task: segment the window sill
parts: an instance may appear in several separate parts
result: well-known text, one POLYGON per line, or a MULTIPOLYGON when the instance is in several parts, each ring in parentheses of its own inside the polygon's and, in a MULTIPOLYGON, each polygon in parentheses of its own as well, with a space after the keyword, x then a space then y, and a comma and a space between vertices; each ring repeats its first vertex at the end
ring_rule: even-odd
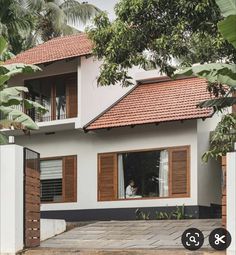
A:
POLYGON ((73 201, 67 202, 59 201, 57 202, 42 202, 39 204, 44 205, 58 204, 65 204, 72 203, 76 203, 79 201, 73 201))
POLYGON ((136 198, 132 198, 118 199, 102 201, 100 200, 96 200, 99 202, 107 202, 122 201, 132 201, 136 200, 134 201, 139 200, 158 200, 165 199, 163 200, 170 199, 175 199, 186 198, 190 198, 190 195, 185 195, 183 196, 175 196, 169 197, 171 196, 165 197, 148 197, 136 198))

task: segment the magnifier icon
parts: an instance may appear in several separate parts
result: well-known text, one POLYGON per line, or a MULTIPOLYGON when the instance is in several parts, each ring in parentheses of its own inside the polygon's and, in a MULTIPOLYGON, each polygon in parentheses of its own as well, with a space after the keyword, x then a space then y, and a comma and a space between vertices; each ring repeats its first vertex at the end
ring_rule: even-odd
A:
POLYGON ((196 238, 193 236, 192 235, 189 239, 191 242, 196 243, 196 238))

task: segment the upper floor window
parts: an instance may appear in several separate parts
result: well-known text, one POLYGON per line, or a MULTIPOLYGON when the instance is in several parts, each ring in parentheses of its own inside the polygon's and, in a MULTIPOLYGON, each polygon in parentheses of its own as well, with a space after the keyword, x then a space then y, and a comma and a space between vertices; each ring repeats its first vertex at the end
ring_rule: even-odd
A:
POLYGON ((65 75, 53 76, 49 77, 31 80, 26 81, 26 85, 29 90, 29 98, 34 101, 39 103, 45 107, 48 110, 46 114, 42 115, 37 113, 34 109, 30 110, 28 114, 30 115, 32 119, 38 122, 56 120, 77 117, 77 83, 76 74, 67 74, 65 75))

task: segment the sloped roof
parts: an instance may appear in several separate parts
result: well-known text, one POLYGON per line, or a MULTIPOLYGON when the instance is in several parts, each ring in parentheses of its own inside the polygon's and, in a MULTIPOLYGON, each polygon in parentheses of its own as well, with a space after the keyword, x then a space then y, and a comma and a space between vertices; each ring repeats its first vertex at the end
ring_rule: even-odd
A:
POLYGON ((19 54, 15 57, 5 62, 5 64, 19 63, 32 64, 39 64, 46 63, 59 60, 90 54, 92 51, 92 43, 84 33, 79 34, 55 38, 28 50, 19 54))
POLYGON ((212 117, 213 109, 200 109, 195 106, 200 102, 209 99, 209 92, 207 92, 206 87, 207 83, 204 79, 194 78, 185 78, 187 79, 173 80, 169 80, 146 84, 140 84, 120 100, 87 125, 84 130, 95 130, 99 129, 120 127, 144 124, 158 123, 171 121, 193 119, 212 117))

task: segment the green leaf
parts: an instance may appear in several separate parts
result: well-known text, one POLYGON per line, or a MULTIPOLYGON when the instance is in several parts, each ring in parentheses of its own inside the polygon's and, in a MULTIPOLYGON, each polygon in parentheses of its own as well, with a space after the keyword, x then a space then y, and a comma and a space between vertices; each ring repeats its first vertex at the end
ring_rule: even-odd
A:
POLYGON ((236 1, 234 0, 216 0, 216 2, 220 9, 223 16, 226 17, 232 15, 236 15, 236 1))
POLYGON ((28 92, 28 88, 27 87, 15 86, 17 87, 12 87, 6 88, 1 91, 0 92, 0 106, 1 104, 5 106, 18 105, 23 101, 23 98, 21 96, 21 92, 28 92))
POLYGON ((9 65, 0 65, 0 86, 4 84, 7 81, 13 76, 17 74, 27 74, 42 70, 40 68, 34 65, 18 64, 11 64, 9 65))
POLYGON ((225 39, 229 42, 236 48, 236 15, 230 15, 232 16, 228 16, 227 18, 222 21, 221 21, 218 23, 218 27, 221 33, 225 39))
POLYGON ((176 78, 186 76, 198 76, 198 77, 207 79, 208 81, 212 83, 217 82, 234 87, 236 86, 236 65, 234 64, 211 63, 211 64, 198 65, 183 69, 175 72, 173 78, 176 78))
POLYGON ((0 145, 3 145, 8 144, 8 140, 6 135, 1 132, 0 133, 0 145))
POLYGON ((38 129, 38 127, 34 121, 27 115, 20 111, 12 108, 10 107, 0 106, 0 110, 7 120, 12 121, 12 125, 17 129, 36 130, 38 129), (19 127, 16 125, 19 124, 19 127))
POLYGON ((34 108, 39 112, 44 114, 45 113, 48 111, 47 109, 38 103, 27 99, 24 99, 24 104, 26 108, 26 109, 30 109, 34 108))
POLYGON ((236 98, 234 97, 223 97, 219 98, 208 100, 202 102, 197 105, 200 108, 205 108, 214 107, 218 109, 216 110, 221 110, 222 108, 229 107, 236 103, 236 98))
POLYGON ((7 41, 3 38, 5 37, 0 36, 0 57, 6 49, 7 47, 7 41))

